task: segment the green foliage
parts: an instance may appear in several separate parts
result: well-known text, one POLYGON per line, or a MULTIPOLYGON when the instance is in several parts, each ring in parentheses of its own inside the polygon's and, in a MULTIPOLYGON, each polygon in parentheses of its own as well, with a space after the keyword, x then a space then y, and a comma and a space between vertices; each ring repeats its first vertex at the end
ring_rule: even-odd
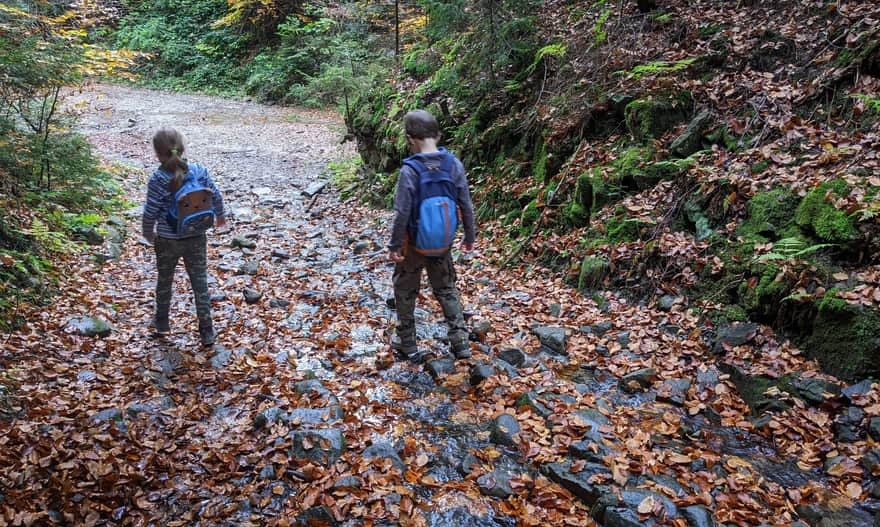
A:
POLYGON ((646 75, 653 75, 675 73, 685 69, 692 64, 696 62, 697 58, 690 58, 674 62, 661 61, 657 61, 639 65, 628 71, 618 71, 614 74, 625 76, 632 79, 639 79, 646 75))
POLYGON ((854 94, 850 96, 855 98, 865 103, 868 108, 875 113, 880 114, 880 97, 877 97, 865 94, 854 94))
POLYGON ((788 189, 779 188, 768 191, 756 193, 749 201, 747 205, 747 218, 738 226, 737 234, 753 241, 764 241, 786 235, 797 235, 799 230, 795 227, 792 231, 792 220, 800 199, 788 189))
POLYGON ((858 231, 855 226, 853 219, 847 216, 843 211, 836 209, 830 199, 832 195, 843 196, 847 191, 846 181, 838 180, 820 185, 805 196, 798 207, 795 214, 795 221, 799 226, 810 230, 823 240, 836 243, 843 243, 852 241, 858 238, 858 231))
POLYGON ((760 262, 775 261, 781 261, 792 262, 801 257, 815 252, 821 250, 833 247, 836 244, 819 244, 809 245, 801 239, 797 238, 783 238, 774 243, 773 250, 770 252, 756 257, 756 261, 760 262))
MULTIPOLYGON (((592 30, 594 37, 594 46, 599 46, 607 41, 607 33, 605 29, 605 24, 612 13, 611 9, 605 9, 594 24, 592 30)), ((603 6, 604 2, 602 2, 603 6)))

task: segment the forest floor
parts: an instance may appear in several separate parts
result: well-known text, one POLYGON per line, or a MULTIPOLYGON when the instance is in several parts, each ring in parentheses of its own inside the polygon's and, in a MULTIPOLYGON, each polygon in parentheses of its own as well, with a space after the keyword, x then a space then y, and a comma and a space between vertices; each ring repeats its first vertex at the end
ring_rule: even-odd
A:
MULTIPOLYGON (((454 361, 447 353, 440 310, 427 290, 420 298, 419 344, 433 353, 426 365, 395 359, 388 344, 395 313, 389 305, 391 268, 383 249, 391 214, 340 200, 326 180, 326 164, 354 155, 352 146, 339 144, 345 128, 335 115, 202 96, 173 94, 115 86, 98 86, 70 98, 81 111, 81 128, 101 156, 135 168, 123 185, 132 204, 140 202, 154 161, 149 137, 160 125, 176 126, 188 137, 188 158, 206 165, 221 188, 232 217, 229 228, 208 238, 217 344, 211 351, 198 347, 191 293, 182 266, 177 275, 170 337, 156 340, 149 333, 155 273, 153 251, 141 241, 137 208, 125 213, 128 234, 121 257, 99 265, 85 256, 72 267, 53 306, 30 314, 28 326, 4 340, 0 364, 14 383, 11 408, 0 419, 0 525, 420 525, 447 526, 592 525, 595 517, 605 525, 747 526, 808 524, 870 526, 878 505, 871 495, 871 440, 860 436, 844 442, 832 430, 843 403, 824 404, 828 379, 812 370, 802 378, 818 387, 819 405, 776 393, 789 404, 757 424, 730 376, 719 370, 717 349, 764 349, 781 361, 798 350, 777 341, 765 328, 748 326, 739 334, 711 336, 692 314, 673 303, 655 311, 612 292, 584 298, 549 272, 499 269, 488 262, 501 251, 484 238, 473 257, 457 256, 458 283, 472 330, 473 359, 454 361), (69 320, 82 315, 103 318, 114 328, 105 338, 83 336, 69 320)), ((869 383, 860 391, 847 391, 848 408, 874 408, 879 394, 869 383)))

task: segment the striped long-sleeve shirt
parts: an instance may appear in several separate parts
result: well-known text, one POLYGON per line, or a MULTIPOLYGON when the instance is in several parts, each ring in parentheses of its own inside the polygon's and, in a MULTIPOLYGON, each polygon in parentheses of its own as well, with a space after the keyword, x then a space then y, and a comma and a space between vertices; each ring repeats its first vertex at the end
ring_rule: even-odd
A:
MULTIPOLYGON (((173 178, 173 174, 157 168, 153 173, 148 182, 147 196, 142 218, 142 233, 146 239, 151 239, 153 233, 157 233, 161 238, 177 239, 181 238, 169 224, 167 218, 169 210, 172 204, 173 194, 169 189, 169 182, 173 178)), ((213 195, 213 206, 216 217, 224 217, 226 213, 221 194, 208 173, 207 169, 199 164, 190 163, 188 175, 194 175, 203 186, 211 190, 213 195)))

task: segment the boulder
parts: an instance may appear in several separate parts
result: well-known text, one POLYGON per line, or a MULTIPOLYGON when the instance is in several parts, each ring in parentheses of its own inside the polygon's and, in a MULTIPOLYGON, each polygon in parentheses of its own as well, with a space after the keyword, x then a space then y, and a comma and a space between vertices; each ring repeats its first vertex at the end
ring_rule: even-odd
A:
POLYGON ((506 499, 515 493, 510 484, 512 476, 509 472, 501 468, 496 468, 493 472, 484 474, 477 479, 478 486, 481 492, 485 495, 502 499, 506 499))
POLYGON ((289 432, 292 445, 289 457, 302 461, 309 461, 330 467, 345 451, 345 439, 340 429, 321 429, 317 430, 296 430, 289 432))
POLYGON ((807 378, 805 379, 797 379, 792 383, 796 391, 797 395, 806 401, 814 405, 820 405, 828 399, 840 396, 841 390, 837 384, 828 381, 816 378, 807 378))
POLYGON ((608 474, 609 470, 605 465, 594 463, 587 463, 578 473, 571 473, 571 461, 566 462, 546 464, 541 467, 541 472, 549 479, 555 482, 582 500, 589 506, 594 505, 602 495, 609 491, 607 486, 591 482, 592 476, 599 474, 608 474))
POLYGON ((497 444, 514 448, 518 445, 514 436, 520 432, 520 426, 516 418, 510 414, 505 413, 498 416, 493 422, 490 427, 490 440, 497 444))
POLYGON ((668 379, 663 381, 662 385, 657 394, 657 401, 666 402, 680 406, 683 405, 687 398, 688 392, 691 386, 691 381, 688 379, 668 379))
POLYGON ((680 136, 675 139, 670 147, 670 153, 677 157, 684 158, 689 156, 701 150, 704 135, 714 123, 714 119, 710 111, 704 110, 697 115, 689 124, 686 130, 680 136))
POLYGON ((407 466, 400 457, 397 451, 389 443, 381 442, 373 444, 365 449, 362 454, 363 457, 370 459, 376 458, 389 460, 395 466, 401 470, 401 472, 406 472, 407 466))
POLYGON ((92 337, 97 337, 101 338, 109 336, 113 329, 109 323, 100 317, 86 316, 77 316, 69 319, 66 325, 67 330, 81 336, 92 337))
POLYGON ((746 344, 753 340, 759 329, 759 325, 751 323, 736 323, 729 325, 724 325, 718 329, 716 339, 713 348, 714 353, 721 355, 728 349, 746 344))
POLYGON ((625 391, 631 393, 644 390, 650 387, 658 379, 657 370, 653 368, 642 368, 626 375, 619 380, 619 387, 625 391))
POLYGON ((508 348, 499 352, 498 357, 502 360, 515 367, 520 367, 525 363, 526 359, 526 354, 521 350, 514 348, 508 348))
POLYGON ((262 298, 262 294, 258 291, 254 289, 250 288, 243 289, 243 295, 244 299, 247 304, 255 304, 259 302, 262 298))
POLYGON ((555 354, 562 355, 566 355, 566 329, 561 327, 535 327, 532 332, 538 337, 540 342, 542 351, 546 351, 555 354))
POLYGON ((495 370, 493 366, 487 363, 479 363, 472 367, 469 374, 469 381, 472 386, 477 386, 485 380, 495 374, 495 370))

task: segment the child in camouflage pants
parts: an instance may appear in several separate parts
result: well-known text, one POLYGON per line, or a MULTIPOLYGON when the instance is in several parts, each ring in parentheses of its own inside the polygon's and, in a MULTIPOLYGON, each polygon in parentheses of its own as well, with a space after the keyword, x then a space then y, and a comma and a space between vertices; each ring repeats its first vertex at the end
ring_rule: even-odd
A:
POLYGON ((182 238, 168 220, 168 212, 176 191, 181 187, 187 175, 192 174, 199 179, 200 184, 211 190, 216 229, 225 226, 225 213, 221 194, 205 169, 198 164, 189 164, 183 159, 184 145, 182 134, 172 129, 162 129, 153 137, 153 144, 160 166, 150 177, 142 221, 142 233, 145 239, 154 244, 158 272, 155 313, 152 326, 156 335, 164 335, 170 332, 169 314, 175 270, 179 260, 183 259, 185 268, 189 276, 195 299, 200 339, 203 346, 211 346, 215 341, 216 335, 212 321, 210 298, 207 281, 207 238, 205 234, 182 238))
MULTIPOLYGON (((417 197, 419 173, 406 163, 400 171, 394 203, 395 216, 392 227, 391 240, 388 246, 390 259, 395 263, 393 283, 397 316, 396 334, 392 344, 395 349, 411 359, 417 360, 421 358, 417 345, 414 313, 416 300, 421 284, 422 268, 426 270, 433 291, 443 311, 449 331, 448 336, 453 353, 458 358, 465 358, 470 356, 467 330, 465 326, 461 304, 455 284, 456 276, 450 249, 439 256, 425 256, 407 247, 414 225, 413 213, 418 209, 417 197)), ((460 161, 437 145, 440 138, 439 124, 429 112, 417 110, 404 115, 404 124, 407 140, 413 154, 420 154, 421 161, 429 168, 437 168, 447 155, 453 158, 451 175, 457 194, 454 198, 464 226, 464 238, 461 248, 466 252, 472 251, 475 238, 474 213, 464 169, 460 161)))

